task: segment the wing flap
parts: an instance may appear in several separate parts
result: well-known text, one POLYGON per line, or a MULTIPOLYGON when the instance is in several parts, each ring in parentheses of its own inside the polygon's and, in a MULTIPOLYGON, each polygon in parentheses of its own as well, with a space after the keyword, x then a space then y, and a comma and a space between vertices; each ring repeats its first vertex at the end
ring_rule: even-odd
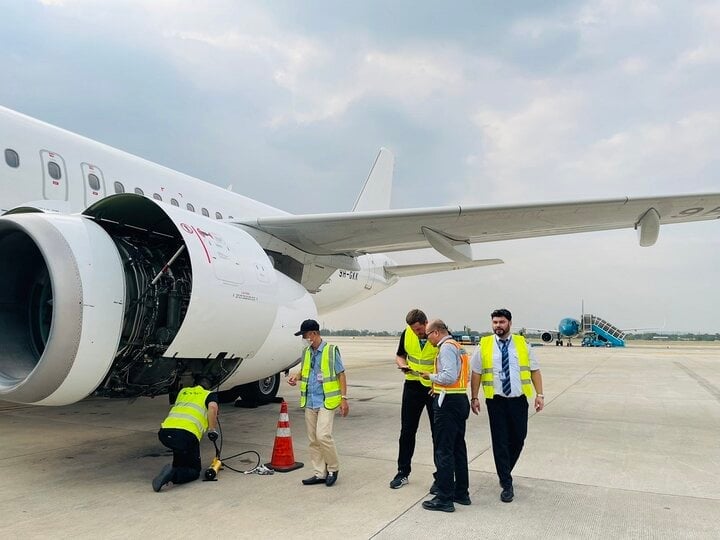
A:
POLYGON ((481 260, 475 260, 464 263, 460 263, 452 261, 445 262, 412 264, 391 266, 387 266, 383 269, 388 276, 407 277, 449 271, 501 264, 505 262, 501 259, 483 259, 481 260))

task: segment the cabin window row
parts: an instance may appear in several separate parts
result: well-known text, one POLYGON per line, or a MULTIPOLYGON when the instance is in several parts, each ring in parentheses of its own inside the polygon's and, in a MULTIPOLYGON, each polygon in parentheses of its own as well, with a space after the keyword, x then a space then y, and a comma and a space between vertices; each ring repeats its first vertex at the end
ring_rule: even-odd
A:
MULTIPOLYGON (((19 154, 14 149, 6 148, 4 152, 5 161, 7 165, 13 168, 18 168, 20 164, 19 154)), ((47 164, 48 175, 55 180, 60 180, 62 177, 62 170, 59 164, 50 160, 47 164)), ((97 175, 90 173, 87 178, 89 187, 94 191, 99 191, 101 188, 101 182, 97 175)), ((125 193, 125 187, 120 181, 114 181, 114 190, 116 194, 125 193)), ((186 207, 188 211, 195 212, 195 208, 193 204, 187 202, 186 207)), ((201 214, 206 217, 210 217, 210 212, 205 208, 201 208, 201 214)), ((179 202, 174 198, 170 198, 170 204, 176 207, 180 206, 179 202)), ((154 200, 163 201, 162 196, 155 192, 152 196, 154 200)), ((134 192, 139 195, 144 195, 142 188, 135 188, 134 192)), ((221 212, 215 212, 215 218, 219 220, 223 219, 221 212)), ((233 216, 228 216, 229 219, 233 219, 233 216)))
MULTIPOLYGON (((114 189, 116 194, 125 193, 125 187, 120 181, 114 181, 114 189)), ((210 217, 210 212, 204 206, 201 210, 201 214, 206 217, 210 217)), ((181 206, 175 197, 170 199, 170 204, 176 207, 181 206)), ((195 208, 193 204, 187 202, 186 207, 187 211, 195 212, 195 208)), ((161 195, 157 193, 153 193, 152 198, 159 201, 164 201, 161 195)), ((133 193, 140 195, 145 195, 144 191, 140 188, 135 188, 133 193)), ((221 212, 215 212, 215 218, 219 220, 223 219, 221 212)), ((228 219, 233 219, 233 216, 228 216, 228 219)))

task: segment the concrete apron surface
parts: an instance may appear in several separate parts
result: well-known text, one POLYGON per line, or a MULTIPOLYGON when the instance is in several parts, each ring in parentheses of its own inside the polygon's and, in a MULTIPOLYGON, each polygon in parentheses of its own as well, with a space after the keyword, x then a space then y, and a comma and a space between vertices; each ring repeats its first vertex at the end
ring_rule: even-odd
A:
MULTIPOLYGON (((0 403, 0 517, 0 538, 175 538, 190 534, 231 538, 398 538, 465 535, 528 538, 720 538, 720 346, 687 344, 634 344, 625 349, 536 348, 545 381, 546 410, 531 414, 525 448, 515 471, 515 500, 509 504, 500 502, 484 405, 479 417, 471 414, 467 426, 471 506, 457 505, 453 514, 422 510, 434 471, 429 426, 425 415, 421 421, 409 485, 394 491, 387 486, 396 471, 402 376, 394 365, 395 338, 329 338, 340 347, 347 370, 350 416, 336 417, 334 433, 342 465, 336 486, 303 486, 300 480, 312 475, 298 390, 282 382, 280 393, 289 403, 295 459, 307 465, 291 473, 266 476, 238 474, 225 468, 214 482, 196 482, 153 493, 150 482, 172 455, 157 441, 157 428, 169 409, 166 397, 129 401, 92 399, 66 407, 42 408, 0 403)), ((222 405, 223 455, 256 450, 264 463, 270 460, 277 427, 279 404, 252 409, 236 408, 222 405)), ((247 454, 228 463, 237 469, 249 469, 256 457, 247 454)), ((206 439, 202 443, 203 467, 208 465, 215 451, 206 439)))

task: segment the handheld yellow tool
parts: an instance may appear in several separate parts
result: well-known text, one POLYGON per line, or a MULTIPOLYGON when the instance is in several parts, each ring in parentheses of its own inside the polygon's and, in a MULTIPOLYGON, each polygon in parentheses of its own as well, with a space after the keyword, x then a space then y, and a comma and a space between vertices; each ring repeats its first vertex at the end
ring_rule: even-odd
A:
POLYGON ((209 481, 216 481, 218 473, 222 467, 222 462, 220 458, 220 450, 219 450, 216 442, 217 438, 213 440, 211 439, 215 448, 216 453, 210 466, 205 471, 204 476, 204 480, 209 481))

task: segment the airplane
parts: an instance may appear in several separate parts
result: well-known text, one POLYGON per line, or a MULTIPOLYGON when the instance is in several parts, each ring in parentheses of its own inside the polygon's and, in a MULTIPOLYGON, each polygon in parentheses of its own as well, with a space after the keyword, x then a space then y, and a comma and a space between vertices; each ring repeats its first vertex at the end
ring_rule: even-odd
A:
POLYGON ((538 334, 543 343, 550 343, 554 341, 556 346, 572 346, 572 339, 580 337, 582 347, 624 347, 626 332, 636 330, 647 330, 651 328, 632 328, 620 329, 599 316, 585 313, 583 300, 581 304, 581 315, 578 319, 571 317, 566 317, 560 320, 556 330, 552 330, 528 328, 522 328, 520 333, 524 335, 528 333, 538 334))
POLYGON ((523 328, 521 334, 525 335, 528 333, 538 334, 543 343, 550 343, 554 341, 556 346, 572 346, 572 338, 582 337, 582 346, 624 346, 624 332, 616 336, 617 341, 608 339, 604 334, 599 334, 583 328, 581 321, 584 318, 576 319, 571 317, 567 317, 560 320, 556 330, 539 329, 529 328, 523 328))
POLYGON ((720 219, 720 193, 504 206, 458 206, 404 209, 389 209, 394 159, 389 151, 381 150, 352 211, 297 216, 0 106, 0 146, 5 155, 0 164, 0 332, 0 401, 52 406, 70 404, 90 396, 129 398, 170 394, 200 373, 230 396, 270 399, 276 394, 281 374, 299 361, 303 343, 293 335, 301 321, 362 300, 389 287, 401 277, 503 263, 498 259, 474 260, 470 245, 477 243, 625 228, 636 228, 641 247, 655 244, 661 225, 720 219), (399 266, 386 253, 432 247, 448 261, 399 266))

